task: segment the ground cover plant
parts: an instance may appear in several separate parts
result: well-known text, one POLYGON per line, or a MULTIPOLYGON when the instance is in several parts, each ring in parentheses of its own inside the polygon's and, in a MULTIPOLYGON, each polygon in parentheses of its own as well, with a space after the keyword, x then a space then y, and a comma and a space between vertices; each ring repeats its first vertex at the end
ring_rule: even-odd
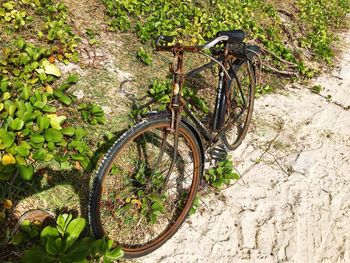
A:
MULTIPOLYGON (((33 226, 23 226, 22 234, 9 237, 8 234, 16 217, 12 215, 13 206, 24 196, 45 190, 52 180, 60 180, 74 184, 77 190, 85 179, 81 174, 90 174, 100 153, 96 154, 97 146, 104 145, 101 132, 92 135, 91 127, 98 125, 106 130, 109 123, 100 104, 94 101, 81 101, 71 93, 82 79, 78 74, 64 74, 62 67, 80 62, 79 48, 82 44, 81 38, 86 34, 88 44, 97 49, 103 41, 98 31, 87 27, 78 33, 70 18, 74 2, 50 0, 0 0, 0 213, 0 245, 5 239, 17 256, 23 254, 24 248, 19 241, 24 237, 38 238, 41 230, 33 226), (44 168, 50 167, 49 174, 44 168)), ((323 65, 332 63, 335 51, 334 44, 337 38, 333 30, 346 27, 344 18, 350 9, 350 0, 331 0, 327 1, 305 0, 281 1, 243 0, 173 1, 129 0, 102 0, 92 2, 104 5, 106 16, 104 22, 113 36, 131 36, 131 54, 128 58, 135 59, 132 70, 147 76, 152 64, 161 65, 160 59, 152 53, 154 38, 161 34, 175 36, 184 43, 201 44, 214 37, 217 31, 241 28, 247 32, 247 39, 261 46, 263 50, 264 70, 277 75, 279 81, 285 76, 296 78, 312 77, 323 65)), ((144 109, 133 109, 132 118, 151 109, 164 110, 170 99, 170 82, 157 76, 144 79, 150 86, 136 94, 145 95, 159 106, 152 104, 144 109)), ((209 170, 205 177, 206 182, 215 188, 221 188, 239 177, 228 160, 209 170)), ((201 92, 190 88, 191 84, 186 84, 183 95, 197 114, 204 116, 209 113, 210 105, 201 92)), ((255 90, 261 96, 277 90, 273 83, 266 81, 255 90)), ((144 215, 152 221, 160 210, 145 209, 144 215)), ((114 140, 114 129, 107 133, 107 140, 114 140)), ((39 244, 33 250, 43 252, 47 247, 39 244)), ((58 189, 54 201, 60 203, 58 189)), ((192 213, 199 206, 197 197, 192 213)), ((111 247, 106 239, 103 246, 111 247)), ((319 89, 314 88, 313 92, 319 93, 319 89)), ((149 202, 145 202, 144 207, 148 208, 149 202)))
POLYGON ((257 42, 266 49, 266 59, 270 60, 274 68, 266 67, 271 70, 278 68, 277 72, 292 75, 301 74, 309 77, 313 76, 313 69, 304 64, 313 59, 324 60, 330 63, 333 53, 331 45, 335 38, 332 29, 344 26, 341 19, 349 12, 350 4, 348 0, 315 1, 311 0, 283 1, 286 8, 282 8, 281 4, 274 1, 250 0, 240 1, 236 0, 230 1, 217 0, 207 1, 178 0, 170 1, 163 0, 159 1, 136 0, 130 1, 103 0, 107 9, 107 13, 111 18, 109 22, 111 28, 123 32, 135 32, 142 43, 148 43, 160 34, 174 36, 190 44, 202 44, 207 40, 213 38, 218 31, 241 28, 248 33, 248 39, 257 42), (305 56, 304 53, 310 53, 311 57, 305 56))
POLYGON ((79 76, 75 74, 62 76, 59 65, 79 62, 77 49, 79 38, 67 22, 68 10, 64 3, 49 0, 37 1, 24 1, 0 1, 0 38, 2 43, 0 54, 0 174, 1 197, 2 201, 1 223, 0 238, 5 238, 8 228, 8 224, 11 220, 9 203, 14 190, 23 191, 23 183, 32 184, 34 175, 41 169, 45 167, 62 171, 74 168, 81 171, 88 171, 92 168, 91 159, 93 153, 84 138, 88 132, 83 127, 85 123, 91 125, 105 122, 104 113, 99 105, 91 104, 79 104, 74 96, 68 90, 79 81, 79 76))

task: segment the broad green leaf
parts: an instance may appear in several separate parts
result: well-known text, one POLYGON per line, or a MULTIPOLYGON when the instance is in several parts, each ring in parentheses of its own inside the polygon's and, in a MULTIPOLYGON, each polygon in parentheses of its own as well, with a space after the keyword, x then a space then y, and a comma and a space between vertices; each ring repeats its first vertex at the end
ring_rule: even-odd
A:
POLYGON ((58 110, 54 107, 52 106, 45 105, 42 110, 43 112, 52 113, 56 112, 58 110))
POLYGON ((5 131, 4 129, 0 129, 0 150, 2 150, 6 148, 8 148, 12 146, 15 140, 15 136, 14 133, 5 131))
POLYGON ((75 138, 76 140, 80 140, 82 139, 87 135, 87 131, 82 128, 76 128, 75 133, 75 138))
POLYGON ((24 181, 28 181, 32 180, 34 173, 34 166, 32 165, 27 166, 21 165, 17 168, 19 169, 19 173, 21 177, 24 181))
POLYGON ((101 251, 101 243, 105 241, 105 240, 104 236, 103 238, 96 240, 93 241, 90 245, 90 253, 89 251, 90 256, 95 257, 99 254, 105 253, 103 252, 105 251, 101 251))
POLYGON ((21 227, 21 229, 27 232, 29 230, 31 223, 32 222, 28 219, 24 219, 26 220, 23 220, 20 227, 21 227))
POLYGON ((79 162, 84 169, 85 170, 87 171, 91 169, 92 168, 92 164, 89 158, 87 157, 83 157, 83 159, 81 160, 79 160, 79 162))
POLYGON ((22 119, 18 118, 17 118, 13 120, 10 125, 11 129, 16 131, 21 130, 24 124, 24 121, 22 119))
MULTIPOLYGON (((94 238, 90 237, 85 237, 78 241, 70 247, 71 248, 67 251, 65 256, 68 260, 68 262, 73 262, 71 261, 78 262, 85 262, 87 256, 89 255, 89 253, 91 246, 92 242, 94 242, 94 238)), ((86 261, 86 262, 90 262, 88 261, 86 261)))
POLYGON ((47 154, 47 150, 45 149, 41 149, 43 148, 39 149, 35 152, 34 153, 32 157, 35 160, 42 160, 40 161, 44 160, 47 154))
POLYGON ((56 228, 51 226, 46 226, 41 233, 40 237, 40 241, 43 246, 45 246, 47 242, 48 236, 50 236, 55 239, 59 237, 59 233, 57 229, 56 228))
POLYGON ((106 119, 103 115, 102 117, 95 117, 94 120, 96 120, 97 123, 101 124, 105 124, 106 123, 106 119))
POLYGON ((109 239, 108 239, 106 243, 107 243, 107 248, 110 250, 112 248, 113 244, 113 240, 109 239))
POLYGON ((58 77, 62 76, 61 75, 59 68, 54 64, 51 64, 49 61, 45 60, 44 60, 42 64, 45 72, 46 74, 51 75, 58 77))
POLYGON ((103 110, 101 106, 93 104, 90 111, 91 111, 91 113, 95 114, 99 113, 103 113, 103 110))
POLYGON ((14 8, 13 1, 12 3, 10 2, 6 2, 2 4, 7 10, 13 10, 14 8))
POLYGON ((38 263, 43 262, 41 263, 47 262, 48 263, 57 261, 57 258, 49 255, 48 256, 45 250, 45 249, 39 246, 35 246, 26 251, 25 252, 24 256, 20 259, 25 263, 38 263))
POLYGON ((40 101, 36 101, 33 105, 35 107, 40 109, 44 109, 43 108, 46 104, 44 102, 40 101))
POLYGON ((55 156, 49 153, 47 154, 46 155, 44 159, 45 162, 47 162, 53 159, 54 157, 55 156))
POLYGON ((11 93, 9 92, 4 92, 2 96, 2 100, 9 100, 7 99, 11 98, 11 93))
POLYGON ((45 142, 45 139, 43 135, 37 135, 33 134, 30 136, 30 140, 34 143, 36 143, 36 144, 45 142))
POLYGON ((13 102, 9 100, 5 100, 7 101, 4 101, 4 107, 8 114, 13 117, 16 110, 16 104, 13 102))
POLYGON ((22 157, 20 155, 16 155, 15 157, 17 165, 26 165, 26 160, 22 157))
POLYGON ((56 221, 57 227, 58 232, 63 236, 65 234, 67 226, 68 226, 72 219, 72 215, 70 214, 66 214, 60 214, 57 219, 56 221))
POLYGON ((108 253, 104 256, 108 259, 114 261, 124 256, 124 254, 123 250, 119 247, 112 250, 113 251, 107 252, 108 253))
POLYGON ((53 91, 54 96, 58 98, 61 98, 59 97, 64 96, 64 94, 61 90, 57 90, 57 89, 53 91))
POLYGON ((50 119, 50 126, 55 129, 60 130, 62 129, 61 124, 68 118, 65 116, 58 116, 55 114, 50 114, 46 116, 50 119))
POLYGON ((72 103, 72 99, 66 95, 61 95, 63 96, 60 96, 58 100, 67 106, 68 106, 72 103))
POLYGON ((73 245, 73 244, 78 238, 85 227, 86 222, 84 218, 76 218, 70 222, 66 230, 67 234, 68 232, 68 237, 66 241, 66 249, 67 249, 73 245))
POLYGON ((39 131, 43 131, 49 127, 50 123, 50 119, 46 116, 39 116, 37 119, 37 123, 39 130, 39 131))
POLYGON ((52 142, 48 142, 47 147, 49 150, 49 151, 53 151, 55 148, 55 144, 52 142))
POLYGON ((61 239, 60 237, 56 238, 54 238, 51 236, 47 236, 47 241, 45 247, 47 254, 54 256, 61 254, 61 247, 57 247, 56 242, 54 242, 58 239, 62 240, 61 239))
POLYGON ((79 80, 79 76, 76 74, 70 74, 67 79, 66 82, 70 84, 74 84, 78 82, 79 80))
POLYGON ((55 143, 56 146, 67 147, 67 143, 68 144, 66 140, 62 140, 59 142, 55 143))
POLYGON ((72 154, 71 157, 73 160, 81 161, 84 160, 84 156, 83 156, 79 154, 72 154))
POLYGON ((22 88, 22 92, 21 95, 24 100, 25 100, 29 99, 30 95, 30 88, 29 86, 25 86, 22 88))
POLYGON ((62 238, 57 238, 55 241, 55 246, 58 251, 63 252, 64 252, 64 250, 62 238))
POLYGON ((23 157, 25 157, 29 156, 30 152, 28 147, 24 145, 19 145, 21 146, 17 146, 15 150, 17 154, 23 157))
POLYGON ((50 128, 46 130, 45 131, 44 136, 47 142, 53 142, 57 143, 61 141, 62 141, 63 137, 62 133, 56 129, 50 128))
POLYGON ((62 170, 66 170, 71 169, 71 167, 70 162, 66 161, 62 161, 60 164, 61 171, 62 170))
POLYGON ((61 130, 62 134, 69 136, 74 136, 75 132, 75 129, 72 127, 67 127, 65 128, 64 128, 61 130))

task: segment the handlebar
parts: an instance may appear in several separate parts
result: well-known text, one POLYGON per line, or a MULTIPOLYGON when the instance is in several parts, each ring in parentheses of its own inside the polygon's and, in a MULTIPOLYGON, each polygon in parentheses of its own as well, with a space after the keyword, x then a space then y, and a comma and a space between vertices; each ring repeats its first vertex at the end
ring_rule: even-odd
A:
POLYGON ((159 36, 158 36, 155 43, 156 47, 160 45, 158 44, 162 41, 166 42, 168 43, 173 42, 174 38, 173 36, 167 36, 161 35, 159 36))
POLYGON ((199 52, 201 51, 210 49, 220 42, 224 42, 229 40, 229 37, 224 35, 225 36, 219 36, 214 39, 203 46, 182 46, 178 44, 176 44, 172 46, 160 45, 161 42, 165 42, 168 43, 173 42, 174 38, 175 37, 169 36, 167 36, 159 35, 155 41, 156 51, 168 51, 170 52, 174 50, 174 48, 180 48, 184 51, 195 52, 199 52))

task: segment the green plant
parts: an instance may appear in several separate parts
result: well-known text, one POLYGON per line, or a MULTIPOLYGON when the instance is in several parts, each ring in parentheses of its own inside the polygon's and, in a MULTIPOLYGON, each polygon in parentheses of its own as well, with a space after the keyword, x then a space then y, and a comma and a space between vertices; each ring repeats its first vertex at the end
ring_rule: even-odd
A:
POLYGON ((136 33, 142 43, 147 43, 159 35, 165 35, 176 36, 181 42, 189 44, 202 44, 207 39, 213 38, 218 31, 239 28, 246 30, 249 38, 262 44, 268 51, 264 59, 275 67, 282 70, 287 69, 310 78, 315 73, 302 65, 307 59, 301 56, 299 46, 315 54, 310 60, 317 57, 331 63, 332 54, 331 43, 335 40, 331 28, 343 26, 342 20, 350 10, 350 2, 346 0, 317 1, 313 0, 298 0, 293 4, 286 3, 285 8, 293 10, 298 7, 298 12, 290 12, 291 21, 281 18, 281 10, 278 4, 260 0, 247 0, 243 1, 235 0, 229 1, 219 0, 206 2, 189 0, 183 1, 178 0, 170 1, 163 0, 157 1, 134 0, 130 1, 102 0, 106 7, 107 13, 111 18, 109 25, 113 30, 117 29, 136 33), (303 26, 297 21, 303 21, 303 26))
POLYGON ((331 44, 335 39, 334 35, 330 29, 332 27, 339 27, 343 25, 343 19, 350 10, 350 2, 346 0, 344 1, 333 0, 327 1, 301 0, 297 0, 297 4, 300 9, 300 16, 301 20, 307 22, 308 29, 306 35, 301 40, 302 46, 309 48, 315 51, 318 56, 330 63, 333 56, 333 52, 331 48, 331 44))
POLYGON ((221 161, 217 163, 216 167, 210 168, 204 177, 207 183, 212 186, 216 188, 220 188, 224 185, 228 185, 232 179, 234 179, 238 180, 240 177, 238 173, 234 170, 233 166, 232 161, 228 160, 221 161))
MULTIPOLYGON (((54 3, 50 0, 36 1, 20 0, 22 1, 6 1, 0 8, 0 25, 7 25, 8 21, 1 20, 3 11, 24 10, 26 14, 30 14, 31 19, 26 19, 26 24, 16 29, 14 40, 5 41, 0 54, 0 120, 2 124, 0 130, 0 180, 5 181, 9 179, 18 171, 22 179, 26 181, 32 180, 35 171, 34 167, 39 163, 50 163, 50 165, 58 165, 62 169, 68 169, 72 163, 79 162, 84 169, 91 169, 90 159, 92 152, 83 140, 86 133, 82 133, 80 128, 74 128, 69 125, 72 111, 64 107, 73 106, 75 98, 66 91, 79 80, 78 75, 70 75, 58 88, 54 82, 61 77, 61 72, 55 62, 59 60, 63 62, 76 61, 76 49, 78 39, 66 21, 67 15, 67 8, 62 2, 54 3), (26 40, 25 27, 35 22, 39 31, 30 41, 26 40), (59 101, 61 105, 55 101, 59 101)), ((95 113, 90 123, 103 122, 102 113, 95 113)), ((10 37, 12 33, 10 28, 6 32, 10 37)))
POLYGON ((145 51, 143 47, 140 47, 137 53, 137 58, 141 61, 146 65, 151 65, 153 61, 151 54, 146 51, 145 51))
POLYGON ((113 242, 104 238, 96 240, 90 237, 79 238, 85 227, 85 219, 81 218, 72 219, 72 215, 63 214, 58 216, 55 227, 51 226, 48 226, 43 229, 40 235, 40 244, 33 247, 26 251, 22 259, 25 262, 31 263, 32 262, 88 262, 88 258, 97 262, 103 256, 103 262, 111 262, 123 256, 123 253, 120 248, 116 248, 112 249, 113 242))
POLYGON ((192 206, 189 212, 189 215, 192 215, 196 213, 198 208, 200 204, 200 199, 198 195, 198 193, 194 199, 192 206))
POLYGON ((96 104, 89 104, 83 103, 78 106, 78 109, 81 113, 83 120, 93 125, 95 125, 99 123, 101 124, 105 124, 106 123, 106 119, 105 114, 101 106, 100 106, 96 104))
MULTIPOLYGON (((154 80, 149 89, 149 94, 156 102, 160 104, 159 110, 164 110, 170 101, 171 91, 171 82, 167 80, 168 81, 162 81, 154 80)), ((210 111, 206 102, 206 101, 198 96, 197 91, 186 86, 183 86, 182 93, 183 98, 188 102, 189 102, 188 106, 192 109, 197 109, 206 114, 210 111)))
MULTIPOLYGON (((116 215, 122 216, 128 214, 129 211, 133 209, 152 224, 154 224, 157 222, 157 218, 165 212, 165 208, 164 206, 166 198, 166 194, 161 194, 158 192, 161 188, 164 182, 164 178, 163 174, 156 171, 153 172, 152 176, 149 176, 150 171, 149 170, 144 162, 143 162, 138 165, 139 169, 132 179, 130 178, 129 186, 135 188, 135 194, 131 195, 126 195, 120 192, 120 196, 123 196, 123 200, 121 200, 124 204, 117 210, 116 215), (152 189, 149 189, 148 185, 152 185, 152 189)), ((131 218, 125 218, 126 221, 135 219, 130 217, 131 218)), ((128 191, 130 189, 125 189, 128 191)), ((112 169, 112 173, 114 172, 112 169)))
POLYGON ((320 92, 325 88, 321 85, 316 85, 312 87, 311 90, 313 93, 320 94, 320 92))
POLYGON ((97 41, 96 37, 98 34, 94 31, 93 30, 88 28, 85 32, 89 39, 89 43, 90 45, 94 45, 98 43, 98 39, 97 41))
POLYGON ((255 92, 256 96, 258 96, 268 94, 273 92, 273 88, 270 85, 266 84, 260 84, 255 87, 255 92))

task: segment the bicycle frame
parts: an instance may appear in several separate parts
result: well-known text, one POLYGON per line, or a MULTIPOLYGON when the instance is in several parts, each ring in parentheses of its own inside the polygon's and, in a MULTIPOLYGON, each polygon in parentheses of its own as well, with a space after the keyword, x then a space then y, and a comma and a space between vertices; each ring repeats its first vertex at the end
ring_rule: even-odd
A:
MULTIPOLYGON (((192 70, 184 75, 183 73, 183 52, 176 54, 174 52, 174 58, 177 59, 177 63, 176 70, 174 70, 175 66, 171 66, 170 70, 173 74, 172 95, 171 103, 168 105, 173 117, 176 110, 179 109, 180 111, 184 110, 187 115, 198 129, 204 139, 210 143, 215 143, 218 141, 221 134, 226 130, 221 130, 223 125, 223 115, 222 113, 224 105, 226 102, 226 97, 228 89, 228 73, 224 71, 224 67, 228 64, 228 46, 226 46, 223 55, 222 59, 214 60, 211 56, 212 61, 192 70), (216 97, 216 103, 214 113, 213 125, 211 129, 206 128, 205 126, 186 105, 185 101, 181 98, 181 91, 184 80, 191 78, 205 70, 212 68, 216 64, 220 64, 219 75, 216 97), (179 102, 183 104, 179 106, 179 102)), ((175 127, 175 120, 172 116, 172 127, 175 127)), ((231 72, 237 82, 238 79, 234 72, 231 72)), ((241 87, 239 83, 240 94, 242 92, 241 87)))
MULTIPOLYGON (((201 135, 209 144, 208 151, 220 142, 220 137, 227 129, 224 125, 224 116, 226 112, 227 95, 229 90, 228 80, 232 80, 231 76, 233 75, 238 84, 241 95, 242 93, 241 86, 234 70, 229 74, 226 69, 229 65, 232 66, 229 61, 230 57, 229 52, 229 44, 226 42, 223 52, 217 53, 220 55, 218 59, 200 52, 202 47, 192 46, 183 46, 179 45, 171 46, 156 46, 156 51, 171 51, 174 56, 174 62, 170 66, 170 71, 173 75, 171 100, 168 106, 168 108, 171 113, 171 125, 169 129, 170 132, 174 132, 174 141, 173 156, 169 171, 168 172, 165 179, 165 186, 167 183, 171 173, 176 162, 178 142, 179 130, 181 119, 181 112, 184 110, 195 126, 201 135), (188 78, 197 74, 211 67, 216 64, 220 65, 218 86, 217 90, 216 105, 214 111, 214 116, 213 125, 211 130, 207 129, 203 123, 198 119, 186 105, 185 101, 181 96, 181 91, 186 77, 188 78), (186 74, 183 71, 183 61, 184 51, 195 52, 210 57, 212 61, 197 68, 186 74)), ((159 157, 162 158, 162 152, 159 157)), ((246 63, 250 63, 248 59, 246 63)), ((251 79, 251 73, 249 73, 251 79)))

